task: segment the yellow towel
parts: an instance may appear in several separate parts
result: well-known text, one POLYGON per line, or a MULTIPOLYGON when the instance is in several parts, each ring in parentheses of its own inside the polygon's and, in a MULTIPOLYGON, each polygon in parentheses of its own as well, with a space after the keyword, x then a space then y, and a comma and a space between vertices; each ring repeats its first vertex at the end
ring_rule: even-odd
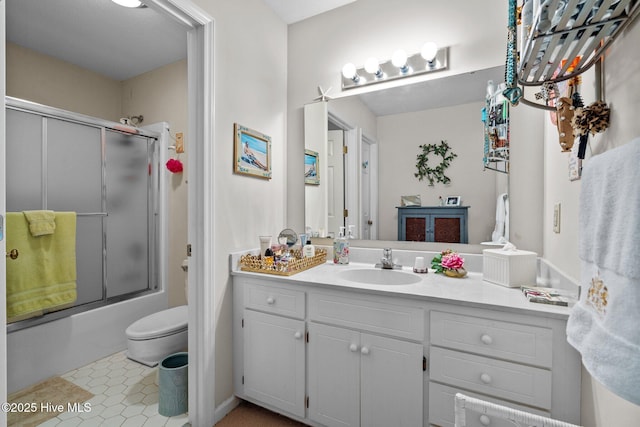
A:
POLYGON ((12 249, 16 249, 20 252, 17 260, 6 259, 7 315, 9 319, 19 316, 22 318, 29 313, 37 313, 73 303, 77 299, 76 284, 76 212, 55 212, 56 233, 37 237, 31 235, 28 222, 22 213, 7 213, 6 226, 6 247, 8 252, 12 249))
POLYGON ((34 237, 53 234, 56 228, 54 211, 48 210, 34 210, 30 211, 23 211, 24 215, 29 223, 29 230, 34 237))

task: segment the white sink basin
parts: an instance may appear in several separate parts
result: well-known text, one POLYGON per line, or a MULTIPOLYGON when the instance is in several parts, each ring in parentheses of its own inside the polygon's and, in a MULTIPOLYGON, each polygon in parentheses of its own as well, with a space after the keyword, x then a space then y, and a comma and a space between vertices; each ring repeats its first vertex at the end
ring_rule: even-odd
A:
POLYGON ((390 270, 374 268, 369 269, 360 269, 346 270, 339 273, 338 274, 341 278, 349 281, 366 284, 377 285, 405 285, 417 283, 423 280, 419 276, 409 273, 397 270, 390 270))

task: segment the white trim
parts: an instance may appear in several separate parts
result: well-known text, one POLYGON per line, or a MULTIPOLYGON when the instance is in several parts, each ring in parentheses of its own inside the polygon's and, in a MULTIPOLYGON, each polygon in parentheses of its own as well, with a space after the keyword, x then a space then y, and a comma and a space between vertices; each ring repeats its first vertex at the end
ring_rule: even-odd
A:
POLYGON ((215 417, 216 423, 223 419, 227 415, 240 404, 241 400, 234 395, 233 395, 216 408, 215 413, 215 417))
MULTIPOLYGON (((5 8, 6 2, 0 0, 0 55, 2 59, 0 59, 0 127, 0 171, 0 212, 3 222, 6 217, 6 178, 5 173, 6 169, 5 164, 6 156, 5 145, 6 123, 5 119, 6 71, 6 45, 5 41, 6 27, 6 10, 5 8)), ((1 256, 0 265, 0 327, 2 331, 0 334, 0 402, 7 402, 7 356, 6 311, 6 258, 4 255, 6 251, 6 245, 4 237, 0 242, 0 252, 1 256)), ((4 411, 0 411, 0 425, 7 425, 7 416, 4 411)))
POLYGON ((189 302, 189 408, 189 422, 196 426, 215 425, 215 340, 214 309, 215 305, 214 262, 205 262, 214 259, 214 214, 215 200, 213 180, 214 100, 214 21, 208 14, 188 0, 148 0, 146 4, 184 24, 189 29, 188 36, 188 128, 190 137, 188 179, 189 214, 188 219, 188 241, 191 246, 192 254, 189 260, 188 290, 189 302))

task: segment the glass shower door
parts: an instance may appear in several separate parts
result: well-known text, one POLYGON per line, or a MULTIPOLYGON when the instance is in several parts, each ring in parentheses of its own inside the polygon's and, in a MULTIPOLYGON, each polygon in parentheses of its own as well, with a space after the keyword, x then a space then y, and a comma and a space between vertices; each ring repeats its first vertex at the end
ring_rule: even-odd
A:
POLYGON ((106 265, 107 299, 131 293, 150 289, 149 276, 149 237, 150 233, 149 224, 153 223, 149 186, 151 185, 153 169, 150 162, 151 139, 145 137, 106 130, 105 141, 105 151, 106 167, 105 172, 107 212, 106 225, 106 236, 107 242, 106 265))

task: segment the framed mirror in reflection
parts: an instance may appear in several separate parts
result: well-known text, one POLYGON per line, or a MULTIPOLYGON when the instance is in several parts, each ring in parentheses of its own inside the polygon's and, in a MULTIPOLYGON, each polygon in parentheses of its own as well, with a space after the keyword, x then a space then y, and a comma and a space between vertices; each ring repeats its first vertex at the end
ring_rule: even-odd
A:
MULTIPOLYGON (((347 96, 305 106, 305 129, 319 128, 312 149, 318 153, 319 163, 328 165, 323 169, 326 177, 315 192, 306 192, 306 229, 314 235, 330 237, 336 235, 340 226, 354 225, 357 240, 401 241, 398 208, 403 194, 420 195, 422 207, 438 207, 444 199, 445 207, 458 206, 466 208, 468 219, 468 244, 499 242, 508 239, 508 211, 504 204, 508 190, 508 175, 483 168, 483 129, 481 111, 485 104, 486 87, 489 80, 500 81, 504 75, 503 66, 403 86, 347 96), (446 171, 452 182, 446 184, 436 183, 431 186, 415 177, 417 157, 420 145, 436 143, 445 139, 457 155, 446 171), (309 215, 309 210, 327 213, 320 215, 309 215)), ((427 218, 421 222, 427 230, 417 235, 433 235, 428 229, 434 222, 427 218)), ((305 148, 311 148, 307 144, 310 135, 305 135, 305 148)))

